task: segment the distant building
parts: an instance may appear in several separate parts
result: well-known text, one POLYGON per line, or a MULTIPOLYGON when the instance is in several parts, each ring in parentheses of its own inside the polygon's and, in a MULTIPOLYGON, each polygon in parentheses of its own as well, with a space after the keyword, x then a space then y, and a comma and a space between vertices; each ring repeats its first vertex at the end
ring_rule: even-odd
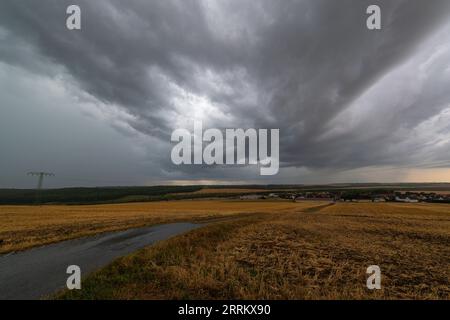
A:
POLYGON ((395 201, 399 202, 412 203, 417 203, 420 201, 417 199, 413 199, 409 197, 404 198, 397 196, 396 195, 395 201))
POLYGON ((264 199, 265 197, 261 195, 256 194, 252 194, 250 195, 244 195, 240 196, 240 200, 255 200, 264 199))

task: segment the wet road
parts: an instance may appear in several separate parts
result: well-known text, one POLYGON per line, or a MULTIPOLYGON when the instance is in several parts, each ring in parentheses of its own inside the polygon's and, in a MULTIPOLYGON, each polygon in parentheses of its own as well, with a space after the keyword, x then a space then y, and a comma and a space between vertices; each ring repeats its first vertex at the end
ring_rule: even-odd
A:
POLYGON ((83 278, 89 273, 106 265, 116 258, 126 255, 151 244, 197 228, 202 225, 190 223, 173 223, 168 224, 109 233, 90 237, 67 241, 10 254, 0 256, 0 299, 39 299, 44 296, 49 295, 66 286, 66 281, 69 276, 66 272, 68 265, 78 265, 81 269, 81 274, 83 278))

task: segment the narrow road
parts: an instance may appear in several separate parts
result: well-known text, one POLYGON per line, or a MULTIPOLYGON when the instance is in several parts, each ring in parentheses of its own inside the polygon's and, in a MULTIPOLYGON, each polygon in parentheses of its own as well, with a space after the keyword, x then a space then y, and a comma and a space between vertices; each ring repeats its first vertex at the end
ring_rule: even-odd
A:
POLYGON ((66 286, 66 281, 69 276, 66 272, 68 265, 76 265, 80 267, 82 278, 91 272, 103 267, 116 258, 126 255, 151 244, 200 227, 200 224, 186 223, 173 223, 168 224, 109 233, 90 237, 67 241, 32 249, 22 252, 4 255, 0 256, 0 299, 38 299, 49 295, 66 286))

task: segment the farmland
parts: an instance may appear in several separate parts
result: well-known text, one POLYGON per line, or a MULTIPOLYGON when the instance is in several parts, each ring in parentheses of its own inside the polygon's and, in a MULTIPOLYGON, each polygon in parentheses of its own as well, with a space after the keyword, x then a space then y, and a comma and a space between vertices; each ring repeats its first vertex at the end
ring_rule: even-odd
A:
POLYGON ((209 221, 213 219, 256 213, 282 212, 295 210, 314 205, 313 203, 296 204, 289 202, 257 202, 197 200, 184 200, 182 201, 169 201, 96 205, 80 205, 0 206, 0 253, 26 249, 31 247, 109 231, 122 230, 130 228, 179 221, 209 221))
POLYGON ((206 202, 195 202, 194 207, 206 214, 216 205, 222 215, 242 213, 237 219, 219 220, 204 227, 146 248, 131 255, 117 260, 105 268, 84 280, 82 290, 62 293, 58 298, 71 299, 374 299, 450 299, 450 206, 442 204, 354 203, 340 203, 332 204, 308 202, 297 203, 287 202, 206 202), (382 289, 371 291, 366 288, 366 268, 370 265, 379 265, 382 272, 382 289))
POLYGON ((269 191, 274 191, 272 190, 256 188, 253 189, 249 188, 238 188, 234 187, 236 188, 203 188, 199 190, 193 192, 187 193, 179 193, 182 194, 208 194, 212 195, 219 194, 236 194, 255 193, 266 193, 269 191))

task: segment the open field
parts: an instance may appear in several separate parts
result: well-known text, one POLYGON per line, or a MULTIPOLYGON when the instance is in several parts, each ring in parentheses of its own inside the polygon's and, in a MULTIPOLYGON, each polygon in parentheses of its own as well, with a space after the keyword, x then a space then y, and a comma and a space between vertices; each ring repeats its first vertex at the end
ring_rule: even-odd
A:
MULTIPOLYGON (((316 208, 306 207, 289 207, 288 203, 278 202, 274 207, 268 208, 267 213, 245 216, 237 220, 219 221, 208 226, 160 243, 118 260, 83 281, 83 290, 64 293, 60 298, 75 299, 305 299, 450 299, 450 206, 430 204, 342 203, 331 205, 316 204, 316 208), (382 290, 369 291, 366 287, 366 268, 370 265, 379 265, 382 272, 382 290)), ((252 202, 251 206, 269 207, 269 202, 252 202)))
POLYGON ((251 193, 266 192, 270 192, 273 190, 254 188, 256 189, 244 188, 203 188, 201 189, 193 192, 185 193, 177 193, 180 194, 236 194, 251 193))
POLYGON ((289 202, 267 202, 187 200, 185 201, 172 201, 137 203, 97 205, 69 205, 17 206, 0 206, 0 253, 26 249, 31 247, 94 234, 104 232, 156 224, 180 221, 202 221, 241 214, 280 212, 295 210, 316 205, 313 203, 297 204, 289 202))

